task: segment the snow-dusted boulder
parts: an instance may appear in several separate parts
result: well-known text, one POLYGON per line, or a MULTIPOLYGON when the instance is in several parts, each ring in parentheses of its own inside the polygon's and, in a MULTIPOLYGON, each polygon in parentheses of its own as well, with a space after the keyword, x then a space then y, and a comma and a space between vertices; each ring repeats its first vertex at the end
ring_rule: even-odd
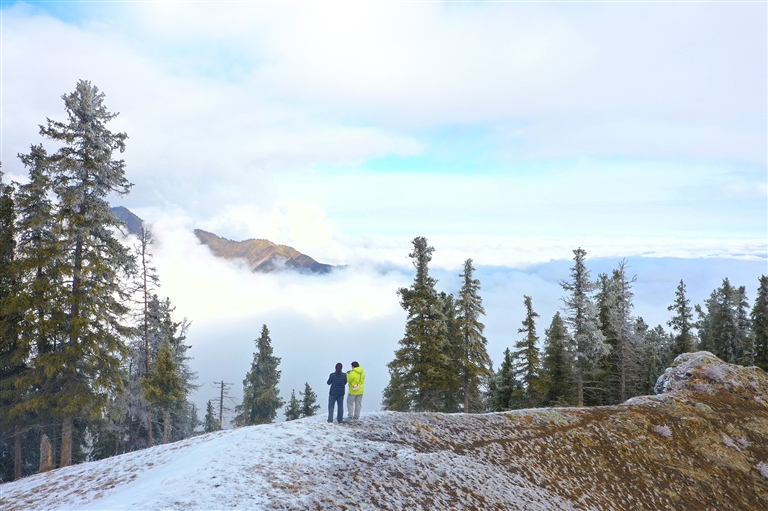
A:
POLYGON ((689 391, 712 394, 719 389, 726 389, 732 391, 740 389, 748 389, 757 390, 757 382, 765 379, 765 373, 757 367, 745 367, 726 363, 707 350, 693 353, 685 353, 676 357, 671 367, 667 368, 657 381, 654 388, 655 393, 662 394, 679 391, 689 391), (762 379, 757 373, 762 373, 762 379))

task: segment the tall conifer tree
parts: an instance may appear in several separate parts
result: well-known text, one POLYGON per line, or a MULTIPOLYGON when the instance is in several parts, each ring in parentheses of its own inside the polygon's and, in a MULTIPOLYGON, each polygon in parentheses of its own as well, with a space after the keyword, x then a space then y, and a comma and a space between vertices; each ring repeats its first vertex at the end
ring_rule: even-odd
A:
POLYGON ((596 365, 593 378, 593 391, 585 396, 586 403, 590 405, 608 405, 618 401, 618 380, 616 376, 618 372, 616 354, 619 350, 618 344, 619 342, 618 335, 614 330, 615 323, 612 319, 617 305, 617 290, 615 280, 605 273, 599 273, 596 285, 595 303, 598 309, 600 329, 604 336, 606 344, 610 347, 609 351, 602 356, 596 365))
POLYGON ((678 355, 692 351, 696 342, 693 330, 693 310, 690 306, 690 301, 686 296, 686 286, 681 279, 675 294, 675 301, 667 308, 674 313, 673 317, 668 321, 667 325, 671 327, 675 333, 674 341, 671 347, 671 355, 673 359, 678 355))
POLYGON ((57 215, 64 255, 62 269, 69 286, 64 299, 66 310, 66 338, 61 349, 36 363, 47 366, 44 373, 57 375, 57 394, 55 412, 62 422, 60 466, 68 466, 72 460, 74 419, 99 417, 108 404, 110 395, 119 390, 121 382, 120 360, 127 353, 121 337, 127 332, 121 320, 127 312, 125 289, 119 274, 128 271, 133 261, 128 252, 115 237, 111 228, 121 224, 110 211, 106 198, 109 194, 125 195, 132 186, 125 177, 125 162, 113 158, 113 153, 125 151, 126 134, 110 132, 105 125, 118 114, 110 113, 103 104, 104 94, 89 82, 80 80, 73 93, 63 96, 68 119, 66 123, 50 120, 39 130, 42 135, 63 145, 51 158, 53 188, 59 200, 57 215))
POLYGON ((572 391, 572 372, 573 360, 568 348, 570 341, 567 328, 558 311, 551 321, 549 328, 545 330, 544 353, 542 365, 545 390, 544 401, 549 405, 561 405, 570 403, 572 391))
POLYGON ((15 374, 16 382, 0 382, 0 387, 13 388, 16 395, 10 409, 1 414, 7 418, 25 418, 42 429, 49 426, 54 419, 55 397, 59 391, 59 385, 49 373, 56 365, 45 363, 64 345, 66 317, 63 301, 65 294, 65 284, 61 270, 63 260, 59 238, 60 230, 55 220, 56 207, 52 200, 51 161, 42 145, 31 146, 30 154, 20 154, 19 158, 28 170, 29 175, 28 182, 19 186, 15 198, 17 244, 14 262, 17 290, 6 305, 19 314, 18 331, 18 353, 28 353, 28 357, 25 370, 15 374))
POLYGON ((653 393, 656 381, 663 372, 671 360, 669 358, 674 351, 671 347, 673 343, 670 339, 670 335, 665 332, 661 324, 650 330, 642 318, 638 318, 636 324, 636 333, 643 340, 642 357, 642 362, 640 366, 640 376, 638 384, 638 390, 640 394, 649 395, 653 393))
POLYGON ((731 284, 728 278, 724 278, 721 286, 713 291, 705 303, 706 310, 697 305, 696 309, 699 316, 698 327, 702 348, 711 352, 728 363, 744 363, 750 356, 749 334, 747 318, 747 309, 748 305, 744 287, 736 288, 731 284))
POLYGON ((754 339, 751 333, 751 327, 749 306, 749 302, 746 295, 746 286, 740 286, 736 291, 735 295, 736 315, 737 326, 741 343, 740 351, 737 360, 738 364, 746 366, 753 366, 755 361, 755 352, 754 339))
POLYGON ((537 407, 542 402, 543 388, 541 376, 541 365, 535 321, 539 314, 534 311, 532 305, 532 300, 530 296, 524 296, 524 303, 526 310, 526 316, 522 323, 522 328, 518 329, 518 333, 526 334, 515 346, 516 350, 512 355, 515 365, 515 372, 516 378, 522 385, 521 406, 525 408, 537 407))
POLYGON ((175 372, 182 383, 185 398, 175 405, 169 408, 173 440, 181 439, 192 431, 188 428, 193 418, 193 405, 185 397, 199 387, 195 383, 197 375, 190 367, 189 345, 185 343, 189 323, 185 317, 182 321, 173 321, 172 314, 175 310, 169 298, 161 299, 154 293, 146 304, 146 315, 143 310, 144 302, 138 303, 142 310, 137 314, 136 322, 129 348, 129 358, 124 361, 124 366, 128 375, 122 411, 128 422, 128 426, 129 450, 152 445, 152 440, 158 421, 153 420, 154 411, 165 412, 161 409, 155 410, 156 406, 144 398, 142 390, 142 381, 151 375, 151 368, 158 359, 163 344, 167 341, 170 347, 175 372), (148 373, 146 367, 151 367, 148 373))
POLYGON ((258 424, 265 424, 274 422, 278 410, 283 406, 284 402, 279 396, 278 386, 282 372, 278 369, 281 359, 273 355, 272 343, 267 325, 263 325, 260 336, 255 342, 258 351, 254 353, 252 365, 243 382, 243 403, 236 406, 236 416, 234 422, 236 426, 244 426, 258 424))
POLYGON ((484 326, 480 319, 485 313, 479 293, 480 289, 480 280, 473 278, 474 267, 472 259, 467 259, 464 264, 464 271, 459 275, 463 280, 462 285, 456 305, 456 319, 459 345, 457 367, 464 400, 464 413, 471 412, 470 401, 474 399, 478 404, 482 385, 492 376, 490 358, 487 352, 487 341, 483 334, 484 326))
MULTIPOLYGON (((449 293, 439 292, 438 301, 443 315, 445 339, 451 366, 454 370, 452 377, 447 380, 443 389, 442 401, 443 405, 442 412, 451 413, 460 411, 463 400, 463 390, 457 369, 462 359, 462 340, 460 335, 455 296, 449 293)), ((479 389, 477 393, 473 393, 470 399, 470 406, 476 409, 482 408, 479 389)))
POLYGON ((3 184, 0 180, 0 431, 8 432, 13 431, 14 441, 14 480, 22 477, 22 434, 20 430, 23 424, 24 415, 20 413, 15 405, 23 398, 24 388, 19 383, 27 369, 27 363, 30 352, 29 345, 20 334, 22 316, 16 297, 19 292, 19 278, 17 266, 15 262, 16 244, 16 230, 14 196, 15 187, 3 184))
POLYGON ((506 347, 498 372, 493 376, 494 380, 490 394, 489 399, 491 411, 504 411, 514 409, 520 407, 520 396, 522 391, 522 387, 515 377, 514 359, 510 350, 506 347))
POLYGON ((171 426, 171 410, 180 407, 186 396, 183 379, 179 373, 170 342, 166 339, 161 347, 154 365, 148 377, 142 380, 141 384, 143 397, 149 402, 163 411, 163 443, 168 443, 171 426))
MULTIPOLYGON (((142 368, 137 364, 137 375, 142 370, 145 378, 149 376, 151 369, 151 363, 154 357, 150 353, 150 303, 153 291, 159 286, 159 279, 156 270, 152 264, 152 256, 151 247, 154 242, 152 234, 148 227, 141 225, 138 234, 138 244, 134 247, 137 264, 136 286, 142 310, 140 314, 140 323, 137 329, 143 340, 143 355, 144 363, 142 368)), ((150 405, 147 409, 147 416, 148 446, 153 446, 152 408, 150 405)))
POLYGON ((633 306, 633 298, 632 285, 636 280, 636 276, 628 277, 626 273, 626 260, 621 260, 617 269, 613 271, 612 277, 614 292, 614 305, 609 315, 609 321, 612 326, 611 329, 617 337, 613 357, 615 361, 616 372, 615 379, 618 380, 619 401, 623 402, 634 394, 642 349, 642 343, 636 333, 636 319, 632 314, 633 306))
POLYGON ((590 273, 585 264, 586 251, 578 247, 574 252, 574 265, 571 270, 571 281, 561 281, 561 285, 570 295, 564 299, 565 310, 567 313, 566 320, 572 329, 572 340, 576 361, 577 406, 582 407, 584 403, 584 384, 587 376, 594 368, 594 364, 604 355, 608 353, 610 348, 605 342, 605 338, 600 329, 599 319, 597 310, 590 295, 595 288, 595 283, 589 280, 590 273))
POLYGON ((752 340, 755 352, 755 365, 768 372, 768 276, 762 275, 759 279, 759 285, 751 313, 751 319, 752 323, 751 328, 752 340))
POLYGON ((388 365, 390 380, 383 394, 383 403, 386 409, 401 411, 413 410, 418 411, 444 411, 446 407, 445 396, 445 389, 450 387, 455 379, 455 371, 451 358, 452 350, 447 338, 445 319, 439 298, 435 288, 436 280, 429 275, 429 266, 434 248, 428 245, 426 238, 418 237, 412 241, 413 250, 409 255, 416 269, 416 276, 411 287, 398 289, 402 307, 407 313, 405 335, 399 342, 400 347, 395 353, 395 358, 388 365))

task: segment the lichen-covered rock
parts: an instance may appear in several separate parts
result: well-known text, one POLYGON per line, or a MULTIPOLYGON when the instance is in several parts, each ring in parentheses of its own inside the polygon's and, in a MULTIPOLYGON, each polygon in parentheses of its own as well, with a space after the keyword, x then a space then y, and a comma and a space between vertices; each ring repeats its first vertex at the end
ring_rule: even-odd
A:
POLYGON ((748 394, 752 397, 767 393, 765 372, 756 367, 745 367, 726 363, 708 351, 699 352, 682 354, 675 358, 672 367, 666 369, 656 382, 654 390, 657 394, 688 391, 699 393, 713 394, 720 390, 748 394))

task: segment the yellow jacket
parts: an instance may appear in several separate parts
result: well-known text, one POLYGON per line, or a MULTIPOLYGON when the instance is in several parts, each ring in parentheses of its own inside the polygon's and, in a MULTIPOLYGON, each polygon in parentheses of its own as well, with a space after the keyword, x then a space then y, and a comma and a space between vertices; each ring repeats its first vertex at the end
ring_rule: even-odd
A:
POLYGON ((349 385, 349 394, 354 395, 359 395, 363 394, 364 390, 364 386, 365 374, 362 367, 360 366, 354 368, 347 373, 347 381, 349 385))

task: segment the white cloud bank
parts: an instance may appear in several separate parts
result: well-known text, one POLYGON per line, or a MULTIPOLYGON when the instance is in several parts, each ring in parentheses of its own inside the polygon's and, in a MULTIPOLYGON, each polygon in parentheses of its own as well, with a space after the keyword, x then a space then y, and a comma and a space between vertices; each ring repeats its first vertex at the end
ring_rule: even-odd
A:
MULTIPOLYGON (((176 320, 184 316, 194 321, 188 337, 202 386, 193 399, 203 409, 206 401, 218 395, 212 384, 222 380, 234 384, 230 394, 237 403, 242 397, 242 379, 250 366, 254 344, 263 323, 270 327, 276 356, 282 357, 282 397, 288 399, 292 388, 299 392, 308 381, 325 407, 325 380, 337 361, 348 367, 352 360, 360 361, 368 374, 365 409, 379 409, 381 393, 388 380, 387 366, 403 333, 405 317, 395 290, 412 284, 412 268, 407 255, 411 248, 409 239, 352 240, 345 248, 353 254, 351 266, 327 275, 303 275, 291 272, 256 274, 236 262, 217 259, 191 233, 191 219, 182 215, 158 218, 152 226, 157 238, 155 261, 162 280, 161 295, 170 297, 176 307, 176 320)), ((765 272, 766 259, 759 256, 760 247, 741 246, 735 240, 729 251, 744 250, 744 258, 721 257, 726 251, 713 240, 693 240, 687 251, 675 257, 649 257, 638 250, 652 251, 655 243, 664 248, 666 240, 566 239, 500 239, 493 237, 464 238, 437 236, 428 239, 436 249, 432 267, 440 290, 456 293, 460 284, 460 265, 468 256, 474 259, 487 313, 485 320, 489 352, 497 364, 504 349, 514 344, 523 316, 522 295, 533 296, 535 310, 542 315, 537 329, 540 336, 561 304, 562 290, 557 282, 568 277, 569 260, 578 240, 589 251, 588 265, 594 274, 610 271, 623 255, 629 258, 630 272, 639 274, 635 290, 635 312, 652 325, 666 322, 678 280, 685 279, 693 303, 700 303, 727 275, 737 285, 746 285, 751 299, 760 274, 765 272)))

